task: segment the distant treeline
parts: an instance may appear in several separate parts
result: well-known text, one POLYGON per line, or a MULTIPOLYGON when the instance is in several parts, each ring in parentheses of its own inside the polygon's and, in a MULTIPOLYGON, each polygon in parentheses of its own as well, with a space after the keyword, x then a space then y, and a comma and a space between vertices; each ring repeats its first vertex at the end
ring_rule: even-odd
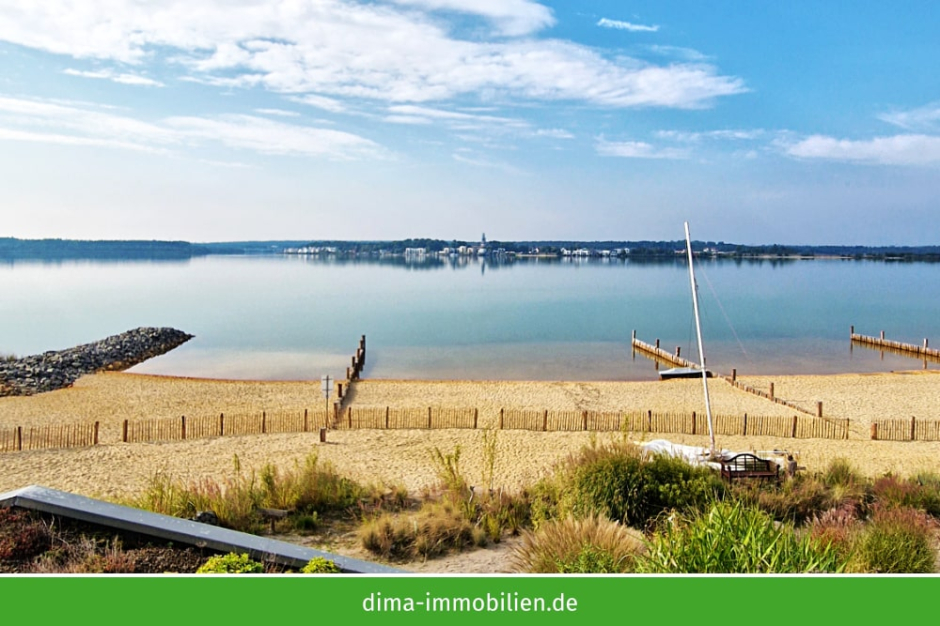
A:
MULTIPOLYGON (((332 249, 338 254, 352 256, 398 255, 410 248, 423 248, 429 253, 438 253, 447 248, 474 247, 481 245, 478 241, 449 240, 418 238, 390 241, 307 240, 194 243, 182 241, 27 239, 0 238, 0 259, 14 260, 19 259, 59 260, 74 259, 121 260, 183 260, 198 256, 226 254, 278 254, 287 249, 311 248, 332 249)), ((900 261, 940 261, 940 246, 906 246, 762 245, 758 246, 708 241, 693 241, 693 249, 699 253, 741 258, 766 257, 835 257, 900 261)), ((487 251, 494 253, 498 251, 518 255, 532 254, 557 255, 566 250, 608 251, 611 255, 638 259, 674 257, 685 250, 685 241, 561 241, 491 241, 486 243, 487 251)))
POLYGON ((118 240, 100 241, 55 239, 25 240, 10 238, 0 238, 0 259, 40 259, 44 260, 71 259, 93 259, 110 260, 133 259, 187 259, 194 255, 194 247, 191 243, 179 241, 160 241, 118 240))

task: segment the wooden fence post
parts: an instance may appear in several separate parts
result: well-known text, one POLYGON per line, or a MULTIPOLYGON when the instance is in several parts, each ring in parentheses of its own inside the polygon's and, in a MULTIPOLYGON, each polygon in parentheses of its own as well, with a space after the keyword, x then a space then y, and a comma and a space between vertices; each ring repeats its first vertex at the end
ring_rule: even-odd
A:
POLYGON ((478 428, 478 408, 475 408, 474 411, 473 426, 474 430, 478 428))
POLYGON ((427 429, 431 430, 432 409, 431 407, 428 407, 427 425, 427 429))
POLYGON ((386 407, 385 418, 385 429, 389 429, 390 419, 390 407, 388 406, 386 407))
POLYGON ((743 420, 743 436, 747 436, 747 426, 748 420, 747 413, 744 413, 743 420))
POLYGON ((348 427, 350 429, 352 429, 352 407, 347 408, 347 413, 348 427))
POLYGON ((22 426, 17 426, 16 432, 17 450, 22 451, 22 426))
POLYGON ((502 408, 500 409, 499 420, 499 428, 500 430, 504 429, 504 409, 502 408))
POLYGON ((588 412, 586 410, 582 411, 582 429, 583 431, 587 431, 588 412))
POLYGON ((696 413, 694 410, 692 413, 692 430, 691 434, 694 435, 696 434, 696 413))
POLYGON ((542 432, 547 431, 548 412, 547 408, 543 413, 542 432))
POLYGON ((125 443, 129 442, 128 441, 128 421, 126 418, 123 422, 122 435, 122 441, 125 443))
POLYGON ((303 432, 308 432, 308 409, 305 408, 304 411, 303 432))
POLYGON ((775 399, 775 390, 774 383, 770 381, 769 393, 769 397, 770 401, 775 399))
POLYGON ((818 401, 817 404, 817 417, 822 418, 823 416, 823 405, 822 401, 818 401))
POLYGON ((910 436, 910 440, 915 442, 916 438, 916 433, 915 429, 916 423, 916 419, 913 415, 911 419, 910 436))
POLYGON ((94 424, 94 436, 93 443, 94 445, 98 445, 99 441, 99 423, 97 420, 94 424))
POLYGON ((224 436, 224 413, 220 413, 219 424, 219 432, 220 436, 224 436))
POLYGON ((737 381, 737 372, 736 368, 733 368, 732 370, 732 374, 731 379, 732 377, 732 383, 736 383, 737 381))
POLYGON ((184 414, 182 417, 181 415, 181 436, 182 440, 186 440, 186 419, 184 414))
POLYGON ((871 422, 870 432, 870 436, 871 440, 877 440, 878 438, 878 424, 873 422, 872 424, 871 422))
POLYGON ((798 416, 794 414, 793 419, 791 435, 791 438, 796 438, 797 429, 798 423, 798 416))
MULTIPOLYGON (((648 409, 647 414, 647 432, 652 432, 652 411, 648 409)), ((657 342, 658 344, 658 339, 657 342)))
POLYGON ((262 434, 266 434, 266 411, 263 411, 262 413, 261 432, 262 434))

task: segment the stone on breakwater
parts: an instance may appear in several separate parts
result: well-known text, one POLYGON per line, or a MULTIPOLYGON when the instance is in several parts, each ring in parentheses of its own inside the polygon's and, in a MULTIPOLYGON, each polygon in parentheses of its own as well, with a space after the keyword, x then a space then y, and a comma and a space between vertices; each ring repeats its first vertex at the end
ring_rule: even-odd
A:
POLYGON ((163 354, 189 340, 194 336, 172 328, 141 327, 91 343, 59 351, 49 351, 42 354, 0 361, 0 396, 17 395, 29 395, 70 386, 81 376, 100 371, 124 370, 152 357, 163 354))

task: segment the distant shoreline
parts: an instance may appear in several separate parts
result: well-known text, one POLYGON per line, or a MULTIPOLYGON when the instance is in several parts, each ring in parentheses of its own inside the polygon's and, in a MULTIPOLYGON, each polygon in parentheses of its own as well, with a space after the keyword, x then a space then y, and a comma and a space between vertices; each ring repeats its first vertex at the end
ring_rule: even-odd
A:
MULTIPOLYGON (((433 239, 412 239, 383 241, 297 240, 192 243, 184 241, 33 239, 0 237, 0 261, 29 260, 182 260, 211 255, 272 255, 287 254, 357 259, 458 256, 472 258, 520 258, 553 259, 569 257, 578 258, 614 258, 647 261, 669 260, 682 257, 685 252, 683 241, 489 241, 475 242, 433 239)), ((693 253, 702 257, 752 260, 863 260, 893 262, 940 262, 940 246, 863 246, 841 245, 745 245, 722 242, 692 241, 693 253)))

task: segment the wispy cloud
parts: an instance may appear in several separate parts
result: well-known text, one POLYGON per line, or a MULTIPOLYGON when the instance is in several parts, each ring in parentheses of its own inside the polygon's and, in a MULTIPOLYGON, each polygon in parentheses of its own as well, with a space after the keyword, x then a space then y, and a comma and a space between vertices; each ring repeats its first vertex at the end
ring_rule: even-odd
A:
POLYGON ((405 0, 381 3, 328 0, 303 4, 287 0, 248 0, 236 3, 196 0, 152 4, 129 0, 112 0, 106 4, 57 1, 8 0, 8 10, 0 11, 0 40, 52 53, 151 70, 180 79, 233 88, 263 88, 277 93, 335 99, 312 105, 337 108, 344 97, 389 103, 412 104, 451 101, 463 97, 505 96, 536 101, 572 101, 607 107, 658 107, 697 108, 709 106, 715 99, 748 91, 740 78, 722 75, 715 66, 700 62, 656 64, 604 54, 597 49, 558 39, 537 39, 532 33, 555 22, 550 10, 530 0, 405 0), (460 21, 452 19, 451 13, 473 14, 498 25, 495 37, 457 38, 452 32, 460 21))
POLYGON ((622 30, 633 32, 657 32, 661 28, 657 25, 644 25, 618 20, 614 20, 606 18, 601 18, 596 25, 601 27, 613 29, 622 30))
POLYGON ((69 75, 87 78, 109 80, 121 84, 154 87, 165 87, 164 83, 140 75, 128 73, 116 73, 110 70, 85 71, 68 68, 62 72, 69 75))
POLYGON ((294 111, 287 110, 274 108, 258 108, 254 110, 257 113, 264 115, 269 115, 281 117, 298 117, 301 115, 294 111))
POLYGON ((252 115, 225 115, 212 117, 178 116, 152 122, 142 121, 127 115, 53 103, 47 101, 0 97, 0 139, 72 145, 93 146, 169 154, 180 152, 185 148, 223 146, 265 154, 326 158, 336 160, 389 158, 389 151, 373 141, 351 133, 296 124, 290 124, 252 115))
POLYGON ((329 112, 340 113, 347 111, 347 106, 337 99, 316 95, 306 95, 302 96, 288 98, 292 101, 321 109, 329 112))
POLYGON ((336 160, 347 160, 361 158, 381 158, 387 156, 384 149, 373 141, 347 132, 282 123, 259 117, 244 115, 225 115, 213 118, 197 117, 172 117, 166 120, 166 124, 187 137, 219 142, 233 148, 245 149, 264 154, 323 157, 336 160))
POLYGON ((690 132, 686 131, 666 130, 657 131, 655 134, 658 138, 679 142, 688 143, 696 143, 707 140, 743 141, 759 139, 764 133, 763 129, 752 129, 748 130, 738 129, 721 129, 719 130, 690 132))
POLYGON ((499 32, 505 35, 526 35, 553 25, 555 20, 550 9, 531 0, 391 0, 398 4, 416 6, 432 10, 444 10, 479 16, 489 20, 496 25, 499 32))
POLYGON ((940 137, 920 134, 906 134, 874 138, 866 140, 849 140, 820 135, 814 135, 795 142, 782 144, 785 152, 789 156, 804 159, 818 159, 867 164, 911 166, 927 166, 940 165, 940 137))
POLYGON ((600 136, 595 142, 595 151, 602 156, 607 156, 627 158, 652 159, 688 159, 691 154, 688 149, 670 148, 659 148, 645 142, 637 141, 609 141, 600 136))
POLYGON ((883 114, 878 116, 881 120, 910 131, 933 131, 940 130, 940 102, 935 102, 925 106, 905 111, 897 111, 883 114))

